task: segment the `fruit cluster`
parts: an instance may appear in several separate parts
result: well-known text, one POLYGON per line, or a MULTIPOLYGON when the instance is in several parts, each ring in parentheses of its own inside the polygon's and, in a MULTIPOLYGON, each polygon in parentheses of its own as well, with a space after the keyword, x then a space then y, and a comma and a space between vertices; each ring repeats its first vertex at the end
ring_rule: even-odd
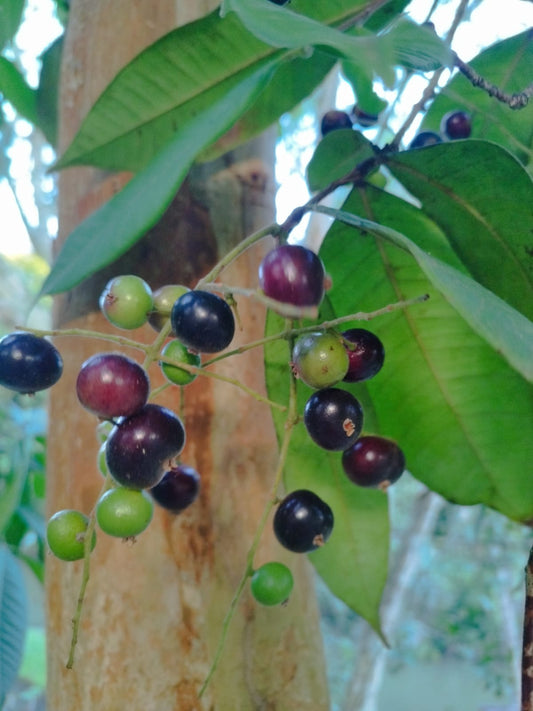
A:
POLYGON ((465 139, 470 137, 472 129, 472 120, 470 114, 461 110, 454 110, 445 114, 441 119, 439 132, 431 131, 423 131, 418 133, 410 143, 409 148, 411 149, 434 145, 443 142, 443 137, 447 140, 452 140, 465 139))
MULTIPOLYGON (((83 363, 76 378, 76 392, 79 403, 102 423, 96 428, 102 437, 97 466, 107 480, 91 517, 71 508, 56 512, 47 523, 47 538, 50 550, 61 560, 72 561, 87 557, 96 543, 95 524, 107 535, 132 539, 146 529, 152 519, 155 503, 176 514, 190 506, 200 494, 200 476, 195 469, 179 460, 187 438, 184 423, 176 413, 151 401, 150 381, 145 367, 120 352, 99 352, 83 363)), ((303 422, 312 441, 326 450, 342 452, 342 466, 350 480, 361 486, 385 488, 398 479, 404 469, 404 457, 397 444, 380 436, 361 436, 364 412, 357 398, 337 384, 364 381, 376 375, 384 364, 384 347, 375 334, 358 327, 340 332, 318 327, 291 330, 291 368, 294 376, 315 390, 304 407, 303 422)), ((232 308, 224 298, 210 290, 192 289, 179 285, 167 285, 154 292, 144 280, 134 275, 121 275, 108 282, 99 301, 102 313, 116 328, 135 329, 148 322, 159 333, 160 348, 155 356, 168 383, 186 387, 202 371, 201 354, 215 354, 227 348, 235 335, 235 320, 232 308)), ((312 251, 300 245, 281 244, 269 252, 261 262, 258 275, 259 295, 276 309, 318 307, 323 299, 328 279, 321 259, 312 251)), ((63 364, 59 352, 48 339, 26 332, 15 332, 0 340, 0 384, 21 393, 31 393, 48 388, 61 377, 63 364)), ((330 506, 311 490, 299 489, 270 504, 276 506, 272 529, 281 545, 294 553, 308 553, 325 544, 333 531, 334 517, 330 506)), ((253 597, 264 605, 279 604, 288 598, 293 585, 292 573, 286 565, 273 561, 249 572, 253 597)))

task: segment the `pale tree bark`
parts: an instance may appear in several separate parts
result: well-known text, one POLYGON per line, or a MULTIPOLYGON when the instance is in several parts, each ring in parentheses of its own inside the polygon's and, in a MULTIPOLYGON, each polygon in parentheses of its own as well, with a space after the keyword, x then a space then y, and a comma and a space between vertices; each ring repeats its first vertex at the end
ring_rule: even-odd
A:
MULTIPOLYGON (((268 525, 255 563, 276 559, 288 562, 295 576, 295 589, 287 607, 259 608, 246 591, 233 620, 219 670, 201 700, 196 696, 214 655, 224 617, 246 564, 246 555, 271 488, 277 457, 277 447, 268 407, 229 385, 200 377, 185 389, 184 417, 188 437, 182 460, 198 469, 203 479, 200 499, 177 518, 158 510, 152 523, 133 546, 100 533, 92 562, 74 668, 66 670, 73 616, 80 582, 81 562, 66 564, 49 557, 47 567, 49 709, 55 711, 129 711, 248 710, 323 711, 328 705, 317 611, 307 559, 282 551, 268 525)), ((155 288, 164 283, 196 283, 229 245, 272 219, 272 144, 267 138, 251 147, 201 171, 182 189, 159 224, 122 261, 56 301, 56 323, 104 331, 112 330, 97 310, 98 294, 111 273, 137 272, 155 288)), ((75 0, 72 4, 64 58, 61 109, 61 147, 67 145, 93 101, 118 70, 142 48, 173 27, 209 11, 216 3, 161 0, 75 0)), ((75 380, 81 363, 93 353, 114 349, 98 340, 65 337, 55 340, 65 360, 64 376, 51 393, 48 468, 48 513, 64 508, 93 509, 102 481, 96 467, 95 420, 76 403, 75 380)), ((80 220, 119 189, 128 177, 90 169, 69 169, 60 178, 60 242, 80 220)), ((241 380, 257 391, 265 390, 260 350, 226 361, 218 370, 241 380)), ((239 299, 241 327, 234 344, 261 337, 264 315, 258 305, 239 299)), ((223 275, 225 283, 253 285, 262 249, 250 250, 223 275)), ((178 411, 181 403, 178 389, 164 392, 156 401, 178 411)), ((154 388, 163 381, 156 366, 149 371, 154 388)), ((154 333, 148 327, 133 333, 141 339, 153 339, 154 333)))

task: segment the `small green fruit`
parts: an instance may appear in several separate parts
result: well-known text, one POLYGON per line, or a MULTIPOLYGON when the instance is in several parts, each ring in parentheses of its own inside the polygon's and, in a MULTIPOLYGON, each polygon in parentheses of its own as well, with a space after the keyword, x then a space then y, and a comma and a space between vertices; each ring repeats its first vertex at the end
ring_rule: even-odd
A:
POLYGON ((147 322, 149 316, 153 309, 153 296, 149 285, 142 279, 135 275, 122 275, 111 279, 107 284, 100 298, 100 308, 108 320, 118 328, 127 329, 135 329, 147 322))
POLYGON ((268 562, 253 572, 251 583, 251 591, 253 596, 259 603, 269 606, 277 605, 287 600, 292 591, 294 582, 292 574, 289 568, 284 564, 277 562, 268 562))
POLYGON ((130 538, 138 535, 145 530, 151 521, 153 514, 154 504, 152 499, 146 492, 119 486, 104 493, 98 501, 96 509, 96 519, 101 530, 109 535, 122 538, 130 538))
MULTIPOLYGON (((50 518, 47 525, 46 534, 48 545, 52 553, 58 558, 65 561, 74 561, 84 558, 84 538, 89 521, 88 517, 79 511, 67 509, 59 511, 50 518)), ((93 530, 91 546, 92 551, 96 543, 96 536, 93 530)))
POLYGON ((292 358, 292 363, 295 374, 305 383, 313 388, 319 389, 329 387, 341 381, 347 373, 349 365, 349 358, 342 339, 338 334, 331 332, 313 332, 302 336, 298 338, 293 349, 292 358))
MULTIPOLYGON (((182 363, 199 367, 201 363, 201 359, 198 354, 190 352, 185 345, 178 340, 172 340, 163 348, 162 355, 178 363, 182 363)), ((192 382, 197 376, 195 373, 189 372, 183 368, 163 362, 162 361, 161 368, 165 376, 170 382, 180 385, 186 385, 192 382)))
POLYGON ((149 324, 157 331, 161 331, 166 322, 170 317, 173 306, 177 299, 190 289, 182 285, 173 285, 165 285, 153 292, 153 311, 149 317, 149 324))

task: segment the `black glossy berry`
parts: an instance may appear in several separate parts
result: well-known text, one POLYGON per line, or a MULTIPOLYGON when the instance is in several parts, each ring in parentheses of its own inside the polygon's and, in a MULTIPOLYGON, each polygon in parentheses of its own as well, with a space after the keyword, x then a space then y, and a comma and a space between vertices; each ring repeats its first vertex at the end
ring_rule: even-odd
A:
POLYGON ((196 352, 212 353, 220 351, 227 347, 233 338, 235 330, 235 322, 232 310, 226 301, 214 293, 197 290, 192 290, 182 295, 175 303, 171 312, 171 320, 172 328, 178 339, 188 348, 196 352))
POLYGON ((363 426, 363 411, 359 402, 350 392, 337 388, 325 388, 314 393, 307 402, 304 411, 304 423, 310 436, 316 444, 325 449, 335 451, 341 451, 351 446, 360 434, 363 426))
POLYGON ((440 128, 441 132, 451 140, 462 139, 468 138, 471 134, 472 126, 470 114, 464 111, 458 110, 451 111, 444 115, 441 121, 440 128))
POLYGON ((124 486, 137 489, 150 488, 156 485, 161 479, 169 466, 169 462, 180 454, 185 443, 185 432, 182 422, 176 414, 164 407, 148 403, 137 413, 129 417, 119 420, 109 435, 106 445, 106 461, 108 469, 115 481, 124 486))
POLYGON ((259 284, 265 295, 279 302, 299 306, 318 306, 324 295, 325 272, 323 262, 313 251, 301 245, 284 244, 277 247, 269 252, 263 259, 259 267, 259 284))
POLYGON ((348 371, 343 380, 347 382, 360 382, 371 378, 376 375, 383 366, 385 355, 385 351, 381 340, 374 334, 366 329, 358 328, 353 328, 343 332, 342 335, 348 343, 346 345, 349 361, 348 371))
POLYGON ((154 487, 150 489, 150 493, 158 505, 174 513, 179 513, 191 505, 198 496, 200 488, 200 477, 197 471, 192 467, 180 464, 166 471, 160 482, 154 487))
POLYGON ((30 333, 21 331, 12 333, 5 336, 0 340, 0 385, 17 392, 28 394, 47 389, 56 383, 62 375, 63 369, 63 362, 60 354, 50 341, 30 333))
POLYGON ((289 3, 291 1, 289 0, 269 0, 273 3, 277 5, 284 5, 289 3))
POLYGON ((363 487, 380 488, 384 490, 391 484, 397 481, 405 470, 405 457, 399 446, 393 440, 374 435, 369 435, 360 438, 342 454, 342 465, 347 476, 354 483, 363 487))
POLYGON ((353 125, 352 120, 346 112, 339 110, 330 110, 323 115, 321 122, 321 134, 324 136, 332 131, 345 128, 351 129, 353 125))
POLYGON ((414 149, 423 147, 430 146, 437 144, 442 143, 442 138, 438 133, 431 131, 424 131, 417 134, 414 138, 409 145, 409 149, 414 149))
POLYGON ((313 492, 303 489, 294 491, 286 496, 279 505, 274 516, 273 525, 274 531, 278 540, 285 548, 297 553, 306 553, 314 550, 323 545, 328 539, 332 531, 334 523, 332 508, 313 492))
POLYGON ((99 353, 86 360, 81 367, 76 382, 76 390, 79 401, 84 407, 97 416, 103 419, 109 419, 121 416, 129 416, 137 412, 146 404, 150 387, 149 380, 145 370, 138 363, 122 354, 116 353, 99 353))

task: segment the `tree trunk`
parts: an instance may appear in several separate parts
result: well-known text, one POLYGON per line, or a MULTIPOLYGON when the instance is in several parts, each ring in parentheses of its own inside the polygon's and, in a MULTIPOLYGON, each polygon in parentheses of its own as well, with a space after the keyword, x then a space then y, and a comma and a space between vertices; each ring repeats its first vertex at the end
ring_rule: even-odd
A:
MULTIPOLYGON (((307 559, 283 551, 267 526, 255 563, 275 559, 287 562, 295 576, 295 590, 287 607, 259 608, 245 591, 233 621, 219 668, 201 701, 197 693, 209 670, 221 632, 222 621, 246 564, 246 555, 269 494, 277 458, 277 446, 268 407, 230 385, 201 377, 185 388, 184 417, 188 440, 181 460, 199 470, 203 484, 199 501, 177 517, 158 509, 148 529, 132 545, 99 533, 91 568, 74 667, 66 669, 74 611, 79 589, 82 563, 61 563, 50 556, 47 562, 48 663, 49 685, 48 708, 52 711, 130 711, 243 710, 326 710, 327 696, 317 613, 307 559)), ((94 276, 72 292, 56 300, 55 317, 57 325, 105 331, 113 330, 97 310, 98 296, 110 274, 138 273, 154 288, 166 283, 194 284, 227 249, 253 228, 271 221, 273 201, 272 139, 266 138, 215 165, 204 167, 183 187, 158 225, 112 269, 94 276)), ((213 8, 214 2, 94 0, 78 0, 72 3, 64 57, 61 102, 61 148, 66 147, 93 101, 118 70, 141 49, 174 26, 189 21, 213 8)), ((81 363, 95 352, 114 350, 101 340, 67 337, 55 340, 65 360, 64 376, 51 392, 48 468, 48 514, 63 508, 78 508, 88 514, 95 504, 102 482, 96 466, 95 420, 76 401, 75 382, 81 363)), ((127 177, 77 167, 60 176, 60 243, 75 225, 123 185, 127 177)), ((257 349, 220 363, 219 370, 259 391, 264 390, 261 351, 257 349)), ((234 344, 262 337, 264 313, 256 304, 239 299, 241 327, 234 344)), ((253 286, 262 249, 250 250, 222 276, 226 283, 253 286)), ((156 401, 176 411, 181 409, 179 388, 169 388, 156 401)), ((149 372, 154 389, 164 381, 156 366, 149 372)), ((132 333, 141 340, 154 339, 149 326, 132 333)))

